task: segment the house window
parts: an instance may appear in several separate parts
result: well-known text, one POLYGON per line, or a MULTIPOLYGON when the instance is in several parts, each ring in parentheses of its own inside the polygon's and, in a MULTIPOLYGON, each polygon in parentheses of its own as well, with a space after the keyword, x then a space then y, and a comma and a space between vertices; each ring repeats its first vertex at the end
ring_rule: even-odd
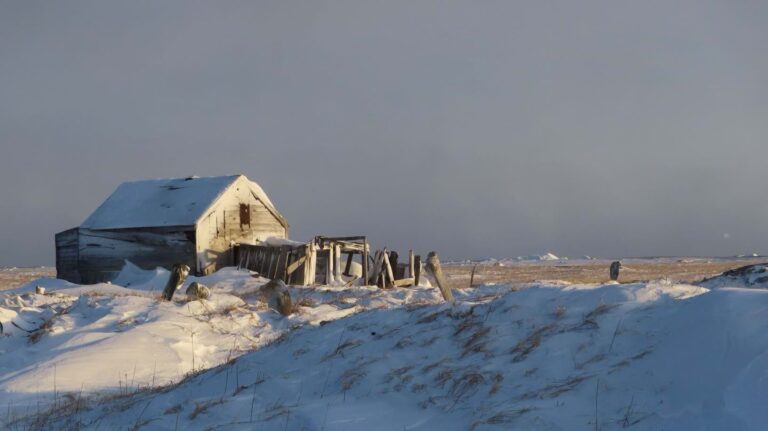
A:
POLYGON ((250 228, 250 211, 249 206, 250 205, 241 203, 240 206, 240 226, 242 230, 243 225, 248 225, 250 228))

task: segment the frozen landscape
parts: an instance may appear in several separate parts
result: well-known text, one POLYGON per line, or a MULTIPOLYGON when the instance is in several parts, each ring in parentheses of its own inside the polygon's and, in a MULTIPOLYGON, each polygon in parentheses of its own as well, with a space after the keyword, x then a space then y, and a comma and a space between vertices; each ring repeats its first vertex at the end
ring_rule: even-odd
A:
POLYGON ((624 284, 573 284, 564 281, 508 285, 489 284, 455 290, 456 304, 445 304, 438 290, 427 285, 405 288, 319 286, 290 288, 297 310, 286 318, 268 307, 259 288, 268 281, 248 271, 228 268, 206 277, 190 277, 184 286, 196 280, 209 286, 213 293, 209 300, 190 301, 180 292, 171 303, 157 300, 169 274, 166 270, 146 271, 128 265, 115 283, 81 286, 53 279, 41 279, 2 293, 0 353, 0 402, 5 410, 1 420, 6 429, 116 429, 417 430, 516 429, 759 430, 768 418, 761 401, 768 395, 764 382, 768 358, 766 267, 758 266, 705 280, 698 285, 680 284, 667 280, 624 284), (45 294, 34 293, 37 286, 45 287, 45 294))
POLYGON ((768 431, 768 203, 766 196, 768 144, 768 1, 408 1, 42 1, 0 1, 0 431, 152 431, 156 430, 361 431, 768 431))

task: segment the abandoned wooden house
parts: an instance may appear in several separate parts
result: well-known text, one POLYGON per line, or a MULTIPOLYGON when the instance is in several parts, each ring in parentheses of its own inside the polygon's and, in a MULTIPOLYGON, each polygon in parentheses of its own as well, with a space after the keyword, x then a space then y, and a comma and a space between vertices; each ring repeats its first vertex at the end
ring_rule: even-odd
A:
POLYGON ((145 269, 153 269, 158 266, 170 269, 175 264, 186 263, 196 275, 209 274, 222 267, 236 265, 234 246, 241 243, 257 245, 268 238, 287 238, 289 226, 259 185, 242 175, 148 180, 122 183, 80 226, 56 234, 56 257, 57 277, 76 283, 92 283, 110 281, 115 278, 127 260, 145 269))

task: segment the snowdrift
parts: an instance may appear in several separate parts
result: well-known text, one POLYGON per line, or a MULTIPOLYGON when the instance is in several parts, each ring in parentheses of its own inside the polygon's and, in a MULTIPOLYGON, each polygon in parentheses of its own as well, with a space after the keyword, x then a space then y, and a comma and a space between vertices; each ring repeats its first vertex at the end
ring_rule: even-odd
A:
POLYGON ((768 365, 768 291, 724 287, 717 289, 667 283, 594 285, 534 284, 518 291, 503 285, 456 291, 456 305, 443 304, 435 289, 296 288, 291 291, 303 306, 286 320, 254 299, 263 280, 233 269, 200 279, 215 291, 210 301, 160 303, 144 290, 131 288, 126 296, 92 291, 75 296, 59 293, 44 296, 27 293, 6 296, 0 318, 31 326, 46 320, 49 329, 32 343, 30 334, 18 328, 0 341, 0 401, 9 408, 3 423, 10 428, 78 429, 449 430, 519 429, 762 430, 768 422, 766 376, 768 365))

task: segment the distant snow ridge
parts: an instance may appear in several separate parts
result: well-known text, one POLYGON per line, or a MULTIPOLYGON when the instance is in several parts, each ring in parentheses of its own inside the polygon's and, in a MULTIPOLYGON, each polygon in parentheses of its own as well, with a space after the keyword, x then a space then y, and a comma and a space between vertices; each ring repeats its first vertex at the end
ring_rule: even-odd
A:
POLYGON ((499 259, 495 258, 491 258, 475 261, 469 260, 453 262, 448 262, 453 264, 470 265, 477 264, 475 265, 494 266, 506 266, 521 262, 542 262, 565 261, 569 259, 566 257, 560 257, 552 253, 548 252, 546 254, 540 255, 535 255, 519 256, 515 258, 505 258, 499 259))

